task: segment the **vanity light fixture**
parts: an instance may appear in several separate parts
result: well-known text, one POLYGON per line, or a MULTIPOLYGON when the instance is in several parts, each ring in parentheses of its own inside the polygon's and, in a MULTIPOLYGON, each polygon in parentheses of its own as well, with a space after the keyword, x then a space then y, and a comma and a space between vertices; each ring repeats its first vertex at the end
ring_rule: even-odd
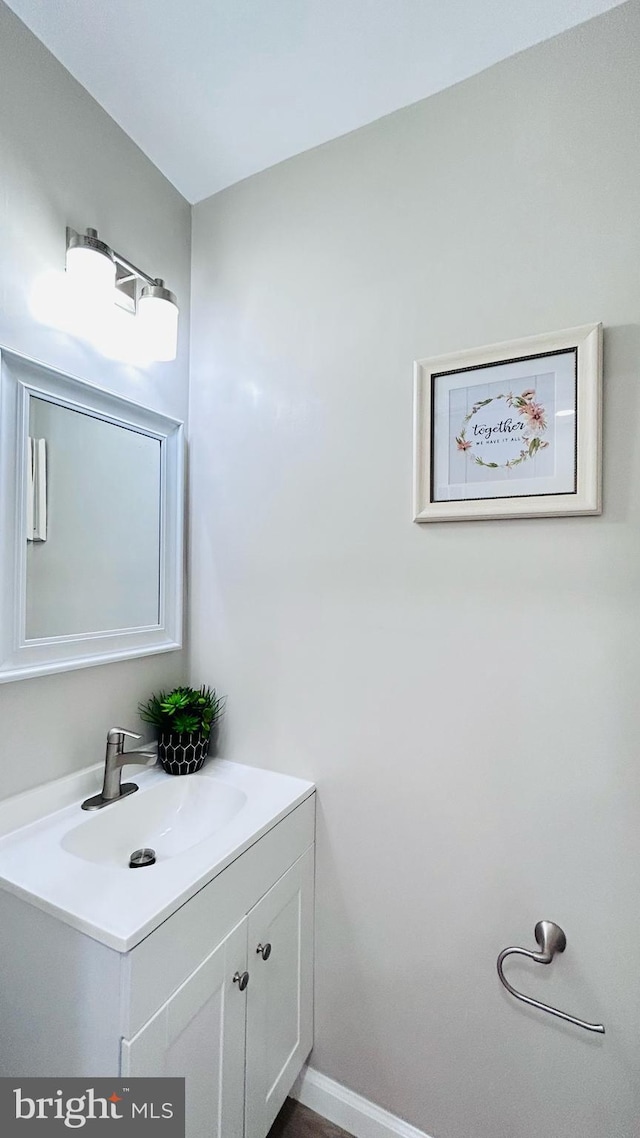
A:
POLYGON ((163 279, 157 279, 151 284, 146 284, 141 290, 137 305, 137 318, 140 322, 147 341, 153 348, 155 359, 159 361, 169 361, 175 359, 177 342, 178 310, 176 296, 165 287, 163 279))
POLYGON ((140 333, 153 358, 158 361, 170 361, 175 359, 177 350, 178 308, 176 296, 166 287, 163 279, 150 276, 100 239, 95 229, 88 228, 83 235, 67 226, 66 235, 66 271, 79 296, 87 296, 99 303, 114 303, 135 317, 140 333))
POLYGON ((82 235, 67 228, 66 270, 74 286, 81 290, 87 290, 91 293, 105 299, 111 299, 116 282, 116 263, 111 249, 99 239, 95 230, 87 229, 86 234, 82 235))

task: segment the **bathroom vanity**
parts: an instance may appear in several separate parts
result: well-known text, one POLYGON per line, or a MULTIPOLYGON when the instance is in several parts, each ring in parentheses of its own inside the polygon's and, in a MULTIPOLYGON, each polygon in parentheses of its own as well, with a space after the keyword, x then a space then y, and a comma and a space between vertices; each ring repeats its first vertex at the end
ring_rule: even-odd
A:
POLYGON ((79 804, 101 779, 98 767, 0 803, 0 1074, 4 1076, 184 1076, 187 1081, 187 1136, 195 1138, 264 1138, 311 1049, 313 1026, 313 926, 315 795, 312 783, 216 759, 194 775, 175 779, 156 769, 133 775, 140 791, 87 818, 79 804), (140 846, 155 847, 156 864, 130 870, 129 854, 140 846))
MULTIPOLYGON (((185 1076, 188 1138, 264 1138, 312 1047, 313 1003, 314 787, 308 782, 216 759, 185 778, 128 766, 139 789, 91 814, 80 807, 101 788, 102 765, 0 802, 0 1077, 94 1077, 185 1076)), ((182 643, 184 470, 183 424, 2 347, 0 359, 0 683, 179 649, 182 643)))

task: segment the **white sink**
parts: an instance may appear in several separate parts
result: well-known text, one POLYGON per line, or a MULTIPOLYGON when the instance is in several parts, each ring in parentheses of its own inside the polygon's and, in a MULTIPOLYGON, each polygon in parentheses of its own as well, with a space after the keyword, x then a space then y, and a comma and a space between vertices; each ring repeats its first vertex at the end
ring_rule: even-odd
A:
POLYGON ((198 772, 187 776, 169 776, 160 769, 128 768, 126 775, 140 787, 137 792, 89 815, 81 810, 81 802, 101 788, 103 764, 0 802, 0 889, 8 890, 120 953, 131 949, 237 857, 314 792, 313 783, 216 758, 198 772), (156 850, 156 863, 142 868, 129 869, 130 854, 145 846, 156 850))
POLYGON ((247 802, 247 794, 235 786, 220 782, 183 776, 173 777, 110 805, 66 833, 60 841, 64 850, 90 862, 128 867, 131 854, 143 846, 155 849, 157 861, 180 854, 212 836, 233 819, 247 802))

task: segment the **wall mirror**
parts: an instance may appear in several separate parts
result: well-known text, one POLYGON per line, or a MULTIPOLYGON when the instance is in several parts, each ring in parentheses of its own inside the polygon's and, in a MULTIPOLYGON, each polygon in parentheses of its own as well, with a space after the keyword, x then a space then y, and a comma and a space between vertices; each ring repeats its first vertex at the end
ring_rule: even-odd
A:
POLYGON ((183 512, 183 424, 2 348, 0 364, 0 682, 177 649, 182 645, 183 512))

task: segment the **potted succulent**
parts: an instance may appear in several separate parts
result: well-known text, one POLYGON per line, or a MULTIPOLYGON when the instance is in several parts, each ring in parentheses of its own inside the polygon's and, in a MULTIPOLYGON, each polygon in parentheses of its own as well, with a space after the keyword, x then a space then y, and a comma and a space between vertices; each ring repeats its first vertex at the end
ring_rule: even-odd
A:
POLYGON ((182 685, 167 693, 162 691, 151 696, 147 702, 139 705, 140 718, 158 728, 158 755, 165 772, 176 775, 193 773, 201 768, 208 753, 212 727, 221 717, 224 707, 224 697, 217 696, 216 691, 204 685, 198 689, 182 685))

